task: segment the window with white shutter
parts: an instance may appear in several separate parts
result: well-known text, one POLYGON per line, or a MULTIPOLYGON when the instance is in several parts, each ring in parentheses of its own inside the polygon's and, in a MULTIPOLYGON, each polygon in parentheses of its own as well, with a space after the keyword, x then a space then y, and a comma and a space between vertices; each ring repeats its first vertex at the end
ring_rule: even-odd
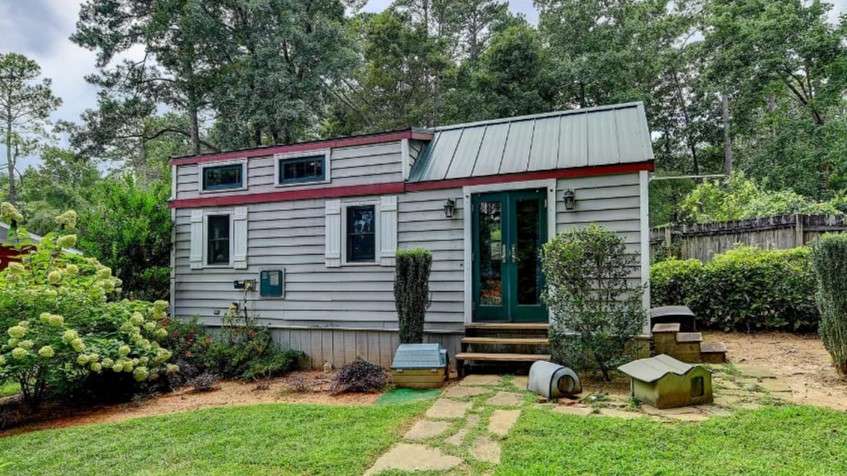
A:
POLYGON ((233 267, 236 269, 247 269, 248 227, 248 209, 245 205, 241 207, 236 207, 233 212, 233 235, 232 233, 234 255, 233 258, 233 267))
POLYGON ((325 205, 325 265, 328 267, 341 267, 341 204, 340 200, 326 200, 325 205))
POLYGON ((397 246, 397 223, 398 215, 397 196, 381 196, 379 204, 379 234, 380 232, 379 243, 380 247, 379 254, 380 257, 379 261, 382 266, 394 266, 397 246))

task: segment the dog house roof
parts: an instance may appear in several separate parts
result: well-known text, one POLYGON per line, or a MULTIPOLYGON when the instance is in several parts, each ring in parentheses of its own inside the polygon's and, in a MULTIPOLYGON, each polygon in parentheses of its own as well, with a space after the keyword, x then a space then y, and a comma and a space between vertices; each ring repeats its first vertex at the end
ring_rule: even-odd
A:
POLYGON ((656 381, 670 373, 682 376, 698 366, 688 364, 675 359, 665 354, 661 354, 651 358, 646 358, 633 361, 618 367, 620 371, 635 379, 649 383, 656 381))

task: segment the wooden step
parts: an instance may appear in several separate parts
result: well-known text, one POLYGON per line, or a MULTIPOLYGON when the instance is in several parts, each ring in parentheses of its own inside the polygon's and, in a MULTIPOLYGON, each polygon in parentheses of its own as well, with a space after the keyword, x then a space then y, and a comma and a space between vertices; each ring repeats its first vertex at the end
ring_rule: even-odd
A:
POLYGON ((463 352, 456 354, 455 358, 458 360, 467 361, 481 361, 504 362, 532 362, 540 360, 550 360, 550 354, 528 354, 506 353, 479 353, 463 352))
POLYGON ((461 342, 465 344, 492 345, 549 345, 549 340, 546 338, 516 338, 494 337, 464 337, 461 342))
POLYGON ((654 325, 652 331, 653 334, 660 333, 679 333, 681 326, 679 323, 660 323, 654 325))
POLYGON ((549 330, 549 323, 473 323, 471 324, 466 324, 465 329, 481 329, 504 330, 549 330))
POLYGON ((702 334, 699 332, 680 332, 676 334, 676 341, 679 343, 698 343, 702 342, 702 334))

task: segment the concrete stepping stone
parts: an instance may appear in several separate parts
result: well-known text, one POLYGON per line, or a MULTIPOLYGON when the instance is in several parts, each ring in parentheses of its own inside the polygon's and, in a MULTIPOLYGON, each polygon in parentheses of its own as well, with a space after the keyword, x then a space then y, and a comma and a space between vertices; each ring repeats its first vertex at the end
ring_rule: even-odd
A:
POLYGON ((443 395, 447 397, 455 398, 459 398, 472 397, 477 396, 489 392, 490 390, 483 387, 469 386, 456 385, 450 387, 445 390, 443 395))
POLYGON ((444 398, 440 398, 426 411, 426 417, 434 419, 460 419, 464 417, 466 412, 471 407, 471 402, 461 402, 444 398))
POLYGON ((469 431, 465 428, 463 428, 445 440, 446 443, 452 446, 462 446, 467 435, 469 431))
POLYGON ((627 411, 614 408, 604 408, 600 410, 599 415, 604 416, 626 419, 631 419, 643 417, 647 416, 639 412, 627 411))
POLYGON ((520 415, 520 410, 495 410, 490 417, 488 426, 488 430, 492 433, 499 436, 505 436, 517 421, 520 415))
POLYGON ((522 395, 517 393, 500 391, 495 395, 488 399, 486 403, 490 405, 497 406, 519 406, 522 402, 522 395))
POLYGON ((512 381, 512 384, 520 389, 525 390, 527 389, 528 383, 528 376, 515 376, 512 381))
POLYGON ((475 443, 471 451, 474 458, 480 461, 499 465, 501 457, 501 449, 500 444, 485 437, 480 437, 475 443))
POLYGON ((441 450, 418 444, 399 443, 384 454, 380 456, 373 466, 364 473, 366 476, 375 475, 386 470, 414 471, 447 471, 461 464, 462 460, 457 457, 445 454, 441 450))
POLYGON ((441 435, 450 427, 450 423, 445 421, 418 420, 407 432, 404 436, 405 439, 415 441, 423 440, 435 437, 441 435))
POLYGON ((487 386, 496 385, 500 384, 501 380, 501 376, 492 374, 472 374, 465 377, 459 383, 459 385, 464 386, 487 386))
POLYGON ((555 412, 564 414, 580 416, 587 416, 593 414, 593 408, 589 406, 581 405, 558 405, 553 408, 555 412))

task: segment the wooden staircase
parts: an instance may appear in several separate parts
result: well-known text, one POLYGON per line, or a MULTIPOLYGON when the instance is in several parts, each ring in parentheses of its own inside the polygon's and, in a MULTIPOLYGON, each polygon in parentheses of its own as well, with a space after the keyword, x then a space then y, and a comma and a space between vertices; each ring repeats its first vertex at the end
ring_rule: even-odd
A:
POLYGON ((529 323, 524 324, 516 323, 474 323, 465 326, 465 336, 461 342, 461 352, 456 355, 460 375, 464 374, 468 367, 495 367, 499 369, 506 367, 512 369, 516 367, 524 368, 529 364, 538 360, 550 360, 548 333, 549 324, 529 323))
POLYGON ((701 332, 680 332, 680 323, 660 323, 654 325, 652 330, 654 350, 656 354, 665 354, 683 362, 694 363, 726 363, 726 346, 722 343, 716 342, 704 343, 701 332))

